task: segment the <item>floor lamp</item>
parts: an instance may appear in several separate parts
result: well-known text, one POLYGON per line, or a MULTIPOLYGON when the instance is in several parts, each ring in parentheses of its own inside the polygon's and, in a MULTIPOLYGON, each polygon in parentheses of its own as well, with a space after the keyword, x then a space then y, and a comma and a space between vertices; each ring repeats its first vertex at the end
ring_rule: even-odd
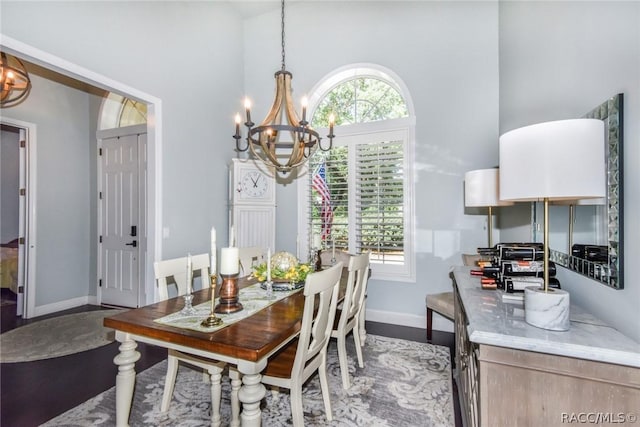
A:
POLYGON ((525 288, 525 321, 531 325, 548 330, 563 331, 570 329, 569 311, 570 301, 568 292, 562 290, 549 288, 549 202, 556 200, 571 200, 604 197, 606 185, 605 164, 604 122, 597 119, 576 119, 541 123, 516 129, 506 133, 500 137, 500 165, 501 199, 513 201, 544 201, 544 284, 542 288, 533 286, 525 288))
POLYGON ((465 174, 464 188, 465 198, 465 207, 488 207, 488 247, 493 247, 492 230, 493 226, 492 215, 492 207, 513 205, 513 202, 500 200, 499 171, 498 167, 489 169, 483 169, 470 171, 465 174))

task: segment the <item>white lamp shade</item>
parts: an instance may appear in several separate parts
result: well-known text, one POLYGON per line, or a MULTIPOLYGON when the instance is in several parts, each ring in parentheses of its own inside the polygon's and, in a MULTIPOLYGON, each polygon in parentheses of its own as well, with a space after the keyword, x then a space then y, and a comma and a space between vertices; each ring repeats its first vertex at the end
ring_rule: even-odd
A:
POLYGON ((470 171, 465 174, 464 188, 465 190, 465 207, 478 207, 501 206, 513 205, 513 202, 504 201, 500 202, 499 171, 496 167, 491 169, 483 169, 470 171))
POLYGON ((551 200, 570 200, 605 197, 606 187, 604 128, 604 121, 596 119, 574 119, 541 123, 516 129, 506 133, 500 137, 500 196, 501 200, 529 201, 547 198, 551 200))

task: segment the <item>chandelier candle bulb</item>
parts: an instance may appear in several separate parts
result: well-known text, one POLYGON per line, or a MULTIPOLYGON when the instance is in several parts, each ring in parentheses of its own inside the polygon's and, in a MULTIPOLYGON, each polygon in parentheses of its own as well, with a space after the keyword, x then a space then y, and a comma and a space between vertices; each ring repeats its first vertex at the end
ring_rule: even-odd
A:
POLYGON ((239 272, 239 251, 237 247, 228 247, 226 248, 221 248, 221 256, 220 275, 237 275, 239 272))
POLYGON ((235 136, 239 136, 240 134, 240 128, 241 118, 239 114, 240 113, 236 113, 235 118, 235 136))
POLYGON ((251 120, 250 110, 251 106, 251 102, 250 102, 249 98, 245 98, 244 107, 245 105, 246 118, 247 120, 245 124, 247 126, 253 126, 253 122, 251 120))
POLYGON ((301 101, 302 109, 302 119, 300 123, 303 126, 307 124, 306 119, 306 115, 308 103, 308 101, 307 97, 303 97, 301 101))

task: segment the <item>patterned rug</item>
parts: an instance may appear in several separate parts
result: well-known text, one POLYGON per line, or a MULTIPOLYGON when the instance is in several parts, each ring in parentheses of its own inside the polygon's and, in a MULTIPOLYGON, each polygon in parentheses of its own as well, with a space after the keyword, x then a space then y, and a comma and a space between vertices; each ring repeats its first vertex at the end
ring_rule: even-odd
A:
MULTIPOLYGON (((313 376, 303 388, 303 406, 306 426, 386 426, 401 427, 454 426, 450 361, 448 348, 429 344, 368 335, 364 349, 365 369, 357 368, 353 339, 348 339, 349 369, 352 384, 349 390, 342 389, 335 339, 330 342, 328 362, 333 421, 326 422, 318 376, 313 376)), ((210 391, 200 372, 184 366, 180 366, 173 399, 166 415, 159 412, 167 361, 163 361, 138 375, 130 421, 130 426, 210 426, 210 391)), ((44 426, 115 426, 115 387, 44 424, 44 426)), ((281 426, 292 425, 288 392, 283 389, 278 399, 274 399, 269 391, 262 404, 264 426, 281 426)), ((229 425, 230 408, 228 377, 223 380, 222 425, 229 425)))
POLYGON ((113 330, 103 327, 103 318, 117 314, 125 310, 99 310, 60 316, 28 324, 4 333, 0 335, 0 363, 7 363, 26 362, 63 356, 99 347, 113 342, 115 337, 113 330))

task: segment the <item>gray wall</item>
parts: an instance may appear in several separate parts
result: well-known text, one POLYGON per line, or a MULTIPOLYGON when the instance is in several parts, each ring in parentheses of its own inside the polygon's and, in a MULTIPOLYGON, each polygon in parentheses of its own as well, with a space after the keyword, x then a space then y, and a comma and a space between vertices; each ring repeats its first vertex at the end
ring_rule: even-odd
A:
MULTIPOLYGON (((464 215, 462 185, 464 172, 497 164, 498 148, 498 3, 479 2, 354 2, 299 2, 288 5, 286 15, 286 68, 293 73, 292 83, 296 102, 327 74, 340 67, 355 63, 374 63, 390 69, 404 81, 414 101, 417 124, 415 156, 417 255, 417 283, 370 280, 367 309, 397 314, 416 326, 422 326, 425 313, 425 295, 452 289, 448 273, 451 265, 462 265, 460 252, 474 252, 477 247, 486 245, 486 231, 482 229, 486 215, 464 215)), ((274 89, 273 73, 280 68, 279 10, 247 21, 245 25, 245 86, 255 105, 252 114, 254 121, 262 120, 272 101, 274 89)), ((290 230, 297 221, 296 185, 278 186, 277 230, 290 230)), ((277 247, 296 252, 296 233, 277 233, 277 247)))
MULTIPOLYGON (((170 234, 163 242, 163 259, 208 250, 211 225, 217 227, 219 241, 226 241, 227 219, 227 177, 226 166, 233 153, 233 113, 242 96, 242 27, 239 15, 228 3, 214 2, 3 2, 1 6, 0 25, 4 34, 75 64, 161 99, 163 111, 162 211, 164 223, 170 234)), ((41 284, 46 274, 38 274, 39 289, 48 289, 38 294, 37 306, 87 295, 87 287, 58 291, 57 287, 69 286, 61 282, 55 286, 41 284)), ((87 258, 90 251, 95 254, 94 236, 87 234, 84 242, 64 257, 88 269, 96 269, 87 258)), ((39 124, 47 120, 57 124, 56 110, 37 98, 35 86, 30 97, 42 107, 42 113, 21 119, 39 124)), ((55 247, 47 247, 53 252, 38 256, 38 271, 49 272, 65 269, 65 262, 56 263, 55 247)), ((54 176, 43 182, 38 196, 44 205, 58 196, 54 176)), ((40 214, 38 235, 47 222, 56 221, 58 213, 54 210, 40 214)), ((86 95, 78 107, 80 116, 97 113, 86 95)), ((94 164, 84 160, 85 176, 82 181, 87 188, 96 186, 88 170, 95 170, 94 164)), ((43 142, 42 155, 59 159, 67 153, 56 151, 43 142)), ((82 228, 95 230, 92 221, 82 228)), ((88 157, 90 148, 84 139, 88 157)), ((5 113, 13 115, 16 108, 5 113)), ((89 206, 88 195, 84 206, 89 206)))
POLYGON ((634 264, 640 257, 640 223, 637 219, 640 205, 640 123, 637 119, 640 113, 640 2, 501 2, 500 7, 500 133, 525 125, 546 121, 579 117, 617 93, 625 93, 624 153, 625 159, 624 188, 625 250, 626 269, 624 290, 614 290, 561 268, 558 275, 562 284, 571 294, 572 301, 584 307, 635 340, 640 341, 640 312, 637 305, 640 300, 640 274, 634 264))
MULTIPOLYGON (((287 7, 287 68, 292 72, 295 95, 301 96, 332 70, 348 64, 366 62, 379 64, 396 72, 407 86, 414 101, 416 116, 416 167, 417 283, 372 282, 368 308, 407 315, 416 319, 424 316, 424 294, 450 289, 449 267, 461 263, 459 254, 486 245, 485 217, 464 214, 462 193, 464 172, 498 164, 498 138, 501 132, 530 123, 578 116, 617 92, 626 92, 626 118, 639 116, 638 2, 311 2, 291 2, 287 7)), ((273 73, 280 68, 279 10, 243 20, 233 8, 224 2, 118 2, 2 2, 2 33, 163 99, 163 225, 171 230, 164 242, 163 258, 207 250, 207 231, 213 224, 219 231, 219 241, 226 241, 226 164, 232 156, 233 113, 242 109, 241 98, 247 93, 255 100, 254 117, 263 118, 273 98, 273 73), (180 62, 180 79, 169 66, 180 62)), ((640 299, 639 275, 627 267, 627 290, 615 291, 573 275, 561 279, 574 298, 630 336, 639 339, 638 316, 632 305, 640 299)), ((639 211, 638 122, 626 121, 626 260, 640 259, 640 245, 630 237, 640 235, 640 225, 632 214, 639 211)), ((278 187, 278 229, 297 224, 295 184, 278 187)), ((519 219, 507 220, 511 208, 503 208, 499 224, 516 236, 528 228, 519 219)), ((295 235, 278 233, 277 248, 295 251, 295 235)))
POLYGON ((36 277, 37 283, 36 306, 88 295, 90 278, 88 254, 90 249, 89 205, 90 201, 89 150, 89 99, 88 94, 31 74, 33 88, 28 98, 22 103, 10 109, 3 110, 3 116, 37 124, 37 142, 36 219, 37 223, 36 258, 36 277))
POLYGON ((17 238, 19 230, 19 205, 18 201, 19 175, 19 133, 2 129, 0 139, 0 169, 1 173, 0 196, 0 243, 7 243, 17 238))

